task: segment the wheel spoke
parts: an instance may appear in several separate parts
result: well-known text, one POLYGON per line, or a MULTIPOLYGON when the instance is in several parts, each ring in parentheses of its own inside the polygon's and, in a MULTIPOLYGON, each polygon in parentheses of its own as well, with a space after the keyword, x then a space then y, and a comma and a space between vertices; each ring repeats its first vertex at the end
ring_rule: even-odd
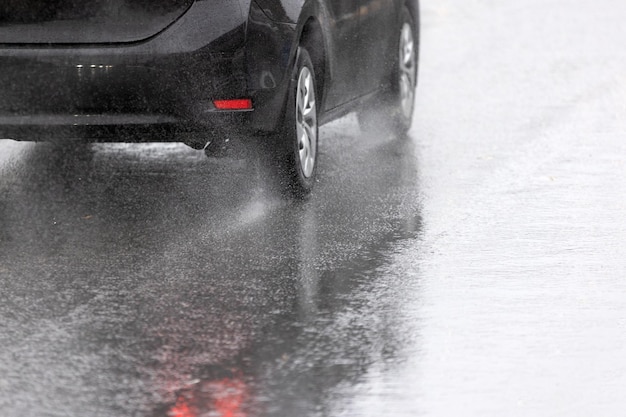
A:
POLYGON ((305 131, 303 123, 300 121, 296 121, 296 134, 299 142, 298 143, 300 149, 301 147, 300 145, 302 136, 305 134, 305 131))
POLYGON ((302 160, 304 161, 308 155, 309 151, 309 143, 310 143, 305 130, 303 128, 302 133, 302 134, 299 138, 299 151, 301 159, 302 160))
POLYGON ((316 138, 315 137, 314 127, 308 124, 304 123, 303 125, 303 129, 309 141, 309 146, 310 146, 312 139, 316 138))
POLYGON ((305 98, 303 89, 302 89, 300 85, 297 92, 297 106, 298 116, 302 116, 305 110, 304 111, 306 104, 306 98, 305 98))

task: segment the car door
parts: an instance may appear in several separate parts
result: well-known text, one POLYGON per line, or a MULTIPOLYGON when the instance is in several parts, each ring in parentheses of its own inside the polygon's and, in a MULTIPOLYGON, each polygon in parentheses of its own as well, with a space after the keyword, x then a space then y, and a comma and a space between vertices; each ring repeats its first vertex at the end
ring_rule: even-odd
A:
POLYGON ((359 50, 359 30, 358 7, 360 0, 325 0, 325 7, 328 12, 328 26, 330 30, 330 61, 329 69, 331 73, 329 79, 330 84, 327 89, 325 104, 325 109, 332 109, 360 95, 358 75, 360 71, 359 66, 363 58, 359 50))
POLYGON ((389 81, 390 68, 397 55, 396 39, 398 35, 397 19, 400 0, 359 0, 359 46, 364 62, 358 75, 359 85, 358 90, 365 94, 376 90, 389 81))

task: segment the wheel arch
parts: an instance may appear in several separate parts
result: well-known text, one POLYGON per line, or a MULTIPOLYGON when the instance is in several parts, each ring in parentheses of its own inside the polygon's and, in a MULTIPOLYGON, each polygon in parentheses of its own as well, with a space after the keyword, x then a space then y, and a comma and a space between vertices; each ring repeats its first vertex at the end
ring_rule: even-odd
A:
MULTIPOLYGON (((326 41, 322 27, 318 20, 314 17, 310 15, 302 26, 299 36, 298 45, 306 48, 308 52, 314 67, 315 79, 317 86, 316 93, 321 104, 324 101, 327 75, 329 70, 328 65, 326 41)), ((319 106, 318 111, 324 107, 319 106)))

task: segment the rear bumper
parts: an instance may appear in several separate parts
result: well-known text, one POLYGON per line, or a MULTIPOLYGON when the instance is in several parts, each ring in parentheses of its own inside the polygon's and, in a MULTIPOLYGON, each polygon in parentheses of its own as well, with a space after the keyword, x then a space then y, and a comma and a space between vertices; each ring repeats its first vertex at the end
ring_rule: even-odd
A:
POLYGON ((42 114, 22 116, 0 116, 0 139, 8 139, 32 141, 60 141, 74 139, 89 142, 181 142, 202 144, 217 138, 250 135, 250 112, 237 111, 217 112, 212 117, 207 117, 208 122, 203 123, 199 121, 187 122, 172 116, 152 114, 81 114, 74 115, 54 114, 42 114))

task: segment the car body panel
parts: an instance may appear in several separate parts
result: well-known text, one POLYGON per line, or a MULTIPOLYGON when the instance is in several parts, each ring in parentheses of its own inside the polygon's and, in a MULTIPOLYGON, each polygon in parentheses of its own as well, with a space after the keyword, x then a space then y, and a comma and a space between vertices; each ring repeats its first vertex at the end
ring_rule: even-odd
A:
POLYGON ((0 5, 0 43, 9 44, 83 44, 133 42, 146 39, 160 32, 179 18, 192 4, 194 0, 5 0, 0 5))
POLYGON ((330 59, 334 64, 331 69, 331 74, 328 85, 325 103, 325 108, 330 109, 336 107, 353 99, 360 94, 357 74, 361 52, 358 47, 358 6, 359 0, 344 0, 342 1, 327 1, 328 19, 327 25, 333 29, 329 31, 330 42, 334 46, 329 52, 330 59))
POLYGON ((357 76, 360 82, 359 89, 364 93, 368 93, 385 86, 380 84, 390 81, 384 76, 390 72, 390 63, 393 63, 397 55, 396 38, 388 35, 390 30, 397 30, 398 10, 397 0, 359 0, 359 49, 361 53, 360 71, 357 76))

